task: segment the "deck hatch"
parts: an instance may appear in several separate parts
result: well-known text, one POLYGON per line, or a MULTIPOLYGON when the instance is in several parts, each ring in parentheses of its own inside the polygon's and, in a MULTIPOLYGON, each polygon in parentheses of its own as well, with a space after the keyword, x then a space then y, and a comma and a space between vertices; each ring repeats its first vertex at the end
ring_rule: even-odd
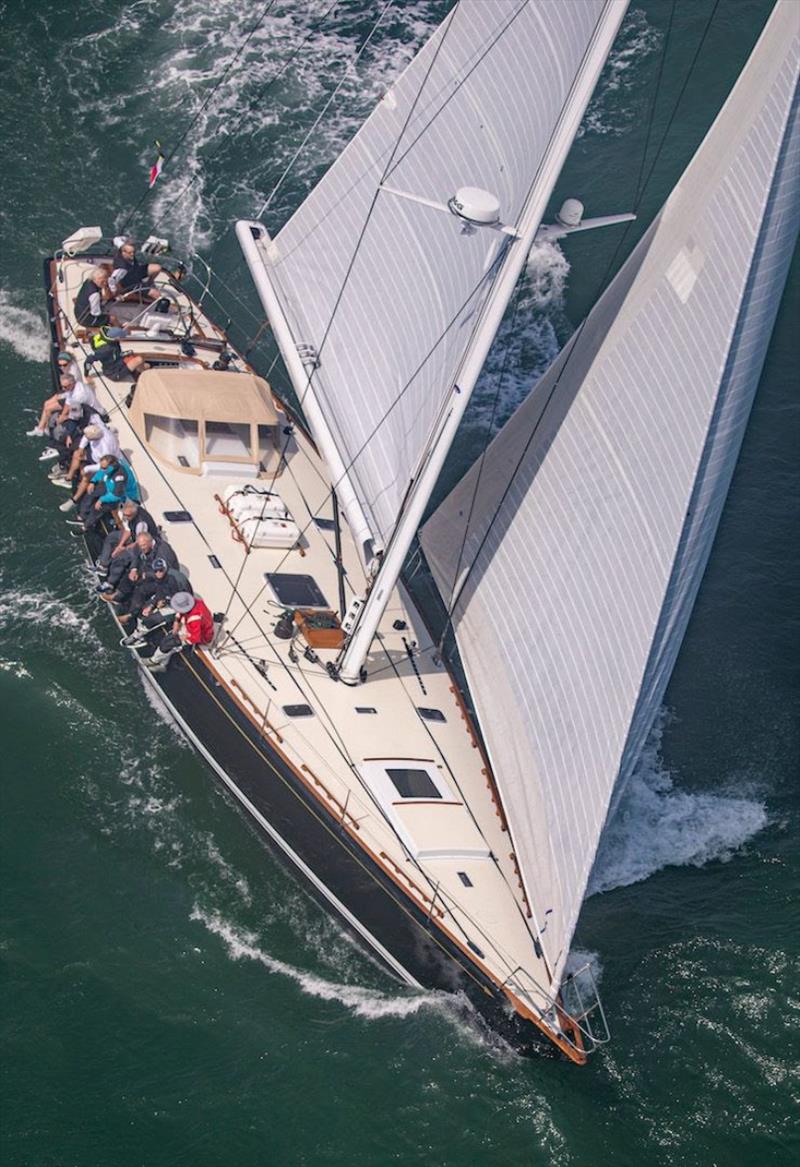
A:
POLYGON ((336 531, 336 525, 335 520, 328 518, 317 516, 314 517, 314 522, 318 529, 324 531, 336 531))
POLYGON ((441 799, 442 795, 430 776, 427 770, 408 768, 387 767, 386 772, 401 798, 428 799, 441 799))
POLYGON ((462 884, 466 887, 474 887, 473 883, 469 877, 466 872, 458 871, 457 874, 462 884))
POLYGON ((265 573, 265 577, 279 603, 288 608, 331 608, 313 576, 303 574, 283 573, 265 573))
POLYGON ((435 722, 442 723, 446 722, 446 718, 443 712, 439 709, 426 707, 417 707, 417 711, 422 719, 435 722))
POLYGON ((212 554, 209 554, 208 557, 210 564, 216 569, 221 569, 222 567, 221 563, 216 555, 212 554))
POLYGON ((191 513, 185 510, 176 510, 172 511, 166 511, 162 513, 165 520, 170 523, 183 523, 192 522, 192 517, 191 513))
POLYGON ((374 707, 355 707, 355 712, 358 714, 368 714, 373 715, 377 714, 377 709, 374 707))
POLYGON ((287 716, 295 718, 298 717, 307 717, 315 715, 313 710, 308 704, 283 705, 283 711, 287 716))

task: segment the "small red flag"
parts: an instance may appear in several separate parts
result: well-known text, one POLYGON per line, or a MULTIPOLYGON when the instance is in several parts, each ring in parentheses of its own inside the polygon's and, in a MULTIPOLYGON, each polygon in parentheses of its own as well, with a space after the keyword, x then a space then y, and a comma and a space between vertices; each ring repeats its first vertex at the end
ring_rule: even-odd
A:
POLYGON ((160 142, 156 141, 155 144, 157 148, 158 152, 156 160, 149 172, 149 189, 152 189, 162 171, 165 159, 162 150, 160 142))

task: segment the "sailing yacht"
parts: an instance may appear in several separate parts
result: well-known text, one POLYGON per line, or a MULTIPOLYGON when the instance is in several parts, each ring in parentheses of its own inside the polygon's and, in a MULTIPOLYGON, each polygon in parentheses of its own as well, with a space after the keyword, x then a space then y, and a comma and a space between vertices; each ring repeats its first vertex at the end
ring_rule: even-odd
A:
MULTIPOLYGON (((576 199, 565 202, 555 225, 542 226, 551 193, 624 14, 627 0, 460 0, 297 212, 273 238, 260 220, 237 223, 237 235, 300 407, 278 399, 178 281, 159 276, 170 310, 154 321, 134 307, 127 346, 150 363, 127 409, 124 386, 96 377, 96 390, 145 489, 146 505, 218 622, 212 644, 180 653, 165 672, 141 671, 204 758, 314 894, 405 984, 460 991, 519 1047, 548 1042, 579 1064, 609 1036, 590 970, 569 970, 570 946, 601 832, 662 700, 707 560, 760 373, 798 228, 798 10, 792 0, 780 0, 733 92, 666 204, 585 322, 484 454, 421 528, 421 545, 443 600, 461 668, 450 667, 414 602, 402 573, 481 369, 535 239, 618 222, 629 215, 586 222, 576 199)), ((75 291, 110 252, 103 239, 78 233, 44 264, 55 349, 85 355, 91 339, 75 318, 75 291)))

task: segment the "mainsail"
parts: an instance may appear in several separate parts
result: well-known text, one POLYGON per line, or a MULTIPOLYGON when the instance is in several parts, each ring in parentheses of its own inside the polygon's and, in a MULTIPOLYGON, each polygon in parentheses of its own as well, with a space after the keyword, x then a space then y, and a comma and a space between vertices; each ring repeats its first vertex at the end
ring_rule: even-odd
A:
POLYGON ((800 210, 800 140, 797 87, 800 56, 800 9, 794 0, 779 0, 744 72, 670 199, 577 334, 487 451, 425 526, 422 543, 443 596, 451 608, 456 639, 512 832, 518 863, 557 991, 612 793, 634 764, 665 690, 704 570, 747 420, 797 235, 800 210))
POLYGON ((287 328, 274 328, 302 403, 312 396, 337 458, 328 461, 342 466, 376 545, 389 542, 408 491, 455 385, 487 299, 511 255, 527 249, 501 226, 517 227, 523 211, 534 202, 535 230, 629 0, 460 0, 316 188, 270 244, 256 256, 240 223, 240 237, 253 270, 269 282, 264 307, 287 328), (499 201, 499 224, 474 229, 447 207, 462 187, 483 188, 499 201), (299 345, 306 372, 296 362, 299 345))

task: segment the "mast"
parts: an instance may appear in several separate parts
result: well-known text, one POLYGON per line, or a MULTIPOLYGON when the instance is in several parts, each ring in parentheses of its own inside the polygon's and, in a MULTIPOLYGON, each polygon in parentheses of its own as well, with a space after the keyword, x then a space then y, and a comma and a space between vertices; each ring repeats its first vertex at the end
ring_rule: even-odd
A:
POLYGON ((501 265, 461 362, 449 400, 408 493, 405 504, 363 608, 339 663, 339 678, 347 684, 359 683, 364 663, 392 591, 396 583, 476 383, 536 235, 552 191, 627 8, 628 0, 608 0, 563 108, 562 112, 514 230, 505 229, 510 238, 501 265))

